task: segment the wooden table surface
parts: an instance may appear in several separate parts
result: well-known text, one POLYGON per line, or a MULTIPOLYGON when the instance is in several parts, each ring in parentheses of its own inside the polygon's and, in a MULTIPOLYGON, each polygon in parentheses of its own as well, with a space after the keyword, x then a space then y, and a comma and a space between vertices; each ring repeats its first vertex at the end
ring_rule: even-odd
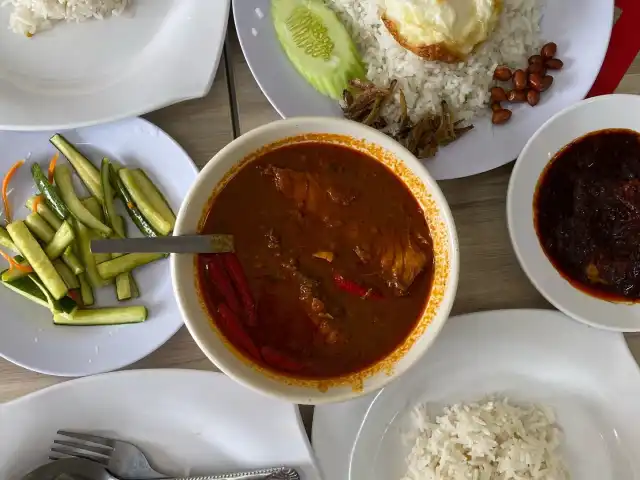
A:
MULTIPOLYGON (((513 163, 496 170, 469 178, 439 182, 452 208, 459 234, 461 254, 461 270, 458 292, 452 314, 458 314, 485 310, 515 308, 552 308, 533 287, 521 269, 513 252, 507 233, 505 204, 508 179, 513 163)), ((182 145, 198 166, 202 166, 218 151, 234 138, 228 82, 235 84, 239 129, 241 133, 279 118, 260 91, 245 62, 233 30, 230 30, 227 48, 227 57, 221 61, 219 71, 211 91, 206 97, 171 106, 150 114, 146 117, 162 128, 182 145), (225 67, 232 67, 233 81, 229 82, 225 67)), ((184 327, 169 342, 148 357, 129 368, 150 368, 168 367, 216 370, 191 339, 184 327)), ((67 379, 33 373, 0 359, 0 402, 4 402, 67 379)), ((640 55, 619 87, 618 92, 640 94, 640 55)), ((640 362, 640 335, 628 335, 627 339, 636 359, 640 362)), ((310 419, 310 410, 305 410, 306 421, 310 419)))

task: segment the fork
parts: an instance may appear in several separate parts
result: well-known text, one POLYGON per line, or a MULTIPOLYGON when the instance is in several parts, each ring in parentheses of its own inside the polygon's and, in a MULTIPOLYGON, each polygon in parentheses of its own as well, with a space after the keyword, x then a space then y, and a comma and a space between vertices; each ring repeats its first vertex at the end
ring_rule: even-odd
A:
MULTIPOLYGON (((101 464, 113 474, 123 480, 169 479, 168 476, 153 469, 143 452, 133 444, 125 441, 89 434, 60 430, 56 433, 65 439, 54 439, 49 459, 56 460, 72 457, 88 460, 101 464)), ((179 480, 233 480, 237 479, 248 480, 301 480, 297 470, 287 467, 275 467, 253 471, 230 473, 221 475, 190 477, 179 480)))

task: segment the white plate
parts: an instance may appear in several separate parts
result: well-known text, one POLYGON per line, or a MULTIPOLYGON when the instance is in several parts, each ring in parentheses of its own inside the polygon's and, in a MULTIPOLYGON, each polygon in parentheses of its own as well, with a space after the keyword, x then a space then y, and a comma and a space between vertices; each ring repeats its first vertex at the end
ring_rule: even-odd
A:
MULTIPOLYGON (((494 128, 488 117, 474 121, 475 128, 455 143, 441 150, 436 158, 424 161, 430 172, 438 180, 464 177, 491 170, 514 160, 530 136, 549 118, 564 108, 584 98, 598 74, 605 55, 612 27, 614 0, 546 0, 541 28, 543 38, 558 43, 560 51, 559 55, 565 62, 565 68, 555 78, 554 85, 539 105, 532 109, 527 105, 516 106, 513 117, 508 124, 494 128)), ((270 15, 270 0, 234 0, 233 7, 236 29, 248 64, 262 90, 273 106, 283 117, 302 116, 341 116, 341 111, 336 102, 316 92, 292 67, 277 40, 270 15)))
MULTIPOLYGON (((172 290, 168 260, 146 266, 134 273, 141 290, 141 298, 127 304, 145 304, 149 309, 148 321, 139 324, 118 326, 78 327, 54 326, 49 311, 30 302, 4 287, 0 287, 0 307, 2 311, 2 333, 0 337, 0 356, 28 369, 52 375, 77 376, 94 374, 124 367, 144 357, 166 342, 183 324, 172 290)), ((65 132, 65 137, 75 144, 96 164, 105 156, 131 166, 144 168, 167 197, 175 212, 196 177, 197 171, 190 158, 178 144, 159 128, 142 119, 135 118, 115 123, 65 132)), ((25 133, 13 132, 0 132, 0 143, 3 153, 0 159, 0 177, 4 174, 17 159, 28 158, 12 181, 10 199, 16 219, 30 213, 24 206, 26 199, 36 191, 30 172, 30 163, 36 161, 45 167, 55 150, 48 140, 54 132, 25 133)), ((118 304, 113 289, 105 286, 96 298, 96 306, 114 306, 118 304)), ((128 229, 131 236, 140 235, 131 222, 128 229)), ((6 265, 3 259, 0 264, 6 265)))
POLYGON ((586 328, 557 312, 542 310, 508 310, 478 313, 450 318, 435 345, 412 370, 380 392, 365 413, 365 401, 318 408, 313 426, 313 442, 323 474, 351 480, 401 479, 404 472, 404 460, 409 448, 401 439, 409 410, 418 403, 428 401, 439 405, 477 399, 486 393, 503 392, 519 399, 545 402, 555 408, 561 425, 565 430, 568 462, 573 478, 584 480, 640 479, 640 459, 635 455, 640 439, 640 372, 621 334, 586 328), (335 435, 344 429, 345 435, 335 435))
POLYGON ((12 32, 8 27, 11 8, 0 8, 0 128, 14 130, 39 130, 68 128, 107 122, 148 112, 183 100, 204 96, 210 89, 224 44, 230 0, 203 1, 199 0, 135 0, 130 14, 101 21, 89 21, 79 24, 57 24, 53 29, 39 33, 30 39, 12 32))
POLYGON ((590 132, 610 128, 625 128, 640 132, 640 117, 636 114, 640 109, 640 95, 608 95, 584 101, 560 113, 548 121, 528 142, 518 159, 511 175, 507 197, 507 209, 508 225, 512 243, 521 265, 531 281, 545 298, 564 313, 591 326, 618 331, 640 332, 640 305, 608 302, 589 295, 575 288, 553 267, 541 247, 533 222, 533 200, 538 180, 546 165, 560 149, 576 139, 590 132))
POLYGON ((92 432, 130 441, 142 448, 159 471, 176 476, 199 475, 283 465, 299 469, 303 480, 314 480, 318 478, 308 441, 296 406, 256 394, 218 373, 187 370, 162 369, 119 372, 62 383, 0 406, 0 479, 17 480, 34 468, 48 461, 48 452, 58 429, 92 432))

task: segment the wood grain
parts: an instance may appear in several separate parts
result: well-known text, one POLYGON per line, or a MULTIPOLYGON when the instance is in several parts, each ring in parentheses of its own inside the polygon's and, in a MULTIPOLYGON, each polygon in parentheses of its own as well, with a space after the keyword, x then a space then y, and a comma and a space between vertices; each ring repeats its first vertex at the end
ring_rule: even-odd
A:
MULTIPOLYGON (((458 314, 483 310, 513 308, 551 308, 530 283, 521 269, 511 247, 506 226, 506 191, 512 164, 490 172, 465 179, 445 181, 440 184, 452 208, 459 234, 462 266, 459 287, 453 313, 458 314)), ((198 166, 202 167, 212 156, 232 139, 229 100, 224 70, 222 63, 211 91, 206 97, 171 106, 148 115, 147 118, 161 127, 181 144, 198 166)), ((260 91, 247 66, 234 35, 232 35, 231 60, 234 69, 241 131, 245 132, 279 118, 260 91)), ((129 368, 149 368, 172 367, 211 370, 216 369, 204 356, 183 327, 167 344, 129 368)), ((0 403, 65 380, 27 371, 0 359, 0 403)), ((618 92, 640 94, 640 58, 638 58, 619 87, 618 92)), ((636 358, 640 361, 640 336, 628 336, 628 341, 636 358)), ((311 408, 303 408, 305 422, 310 428, 311 408)))

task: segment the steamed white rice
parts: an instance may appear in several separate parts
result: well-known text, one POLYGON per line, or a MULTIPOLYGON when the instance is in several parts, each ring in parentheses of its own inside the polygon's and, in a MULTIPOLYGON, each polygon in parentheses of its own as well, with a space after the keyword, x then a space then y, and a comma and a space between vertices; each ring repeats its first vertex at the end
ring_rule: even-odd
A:
MULTIPOLYGON (((388 85, 393 78, 404 91, 413 121, 429 111, 438 111, 441 99, 445 99, 461 119, 469 119, 489 103, 489 90, 492 85, 492 76, 496 66, 504 64, 517 68, 526 67, 528 57, 537 52, 542 45, 539 30, 543 0, 504 0, 500 23, 489 39, 465 62, 454 64, 426 61, 399 45, 381 22, 377 0, 327 0, 327 4, 336 11, 344 23, 350 30, 368 67, 368 79, 378 85, 388 85)), ((388 107, 387 114, 394 118, 398 116, 398 101, 388 107)))
POLYGON ((30 36, 41 30, 49 28, 57 21, 80 22, 91 19, 96 19, 100 20, 123 13, 132 0, 2 0, 2 6, 11 5, 13 9, 9 22, 9 28, 16 33, 30 36))
POLYGON ((514 405, 507 399, 488 399, 477 403, 457 404, 446 408, 438 416, 430 416, 427 404, 420 406, 414 410, 415 430, 412 435, 413 447, 407 459, 407 472, 402 480, 567 480, 569 475, 559 451, 562 437, 552 409, 541 405, 514 405))

